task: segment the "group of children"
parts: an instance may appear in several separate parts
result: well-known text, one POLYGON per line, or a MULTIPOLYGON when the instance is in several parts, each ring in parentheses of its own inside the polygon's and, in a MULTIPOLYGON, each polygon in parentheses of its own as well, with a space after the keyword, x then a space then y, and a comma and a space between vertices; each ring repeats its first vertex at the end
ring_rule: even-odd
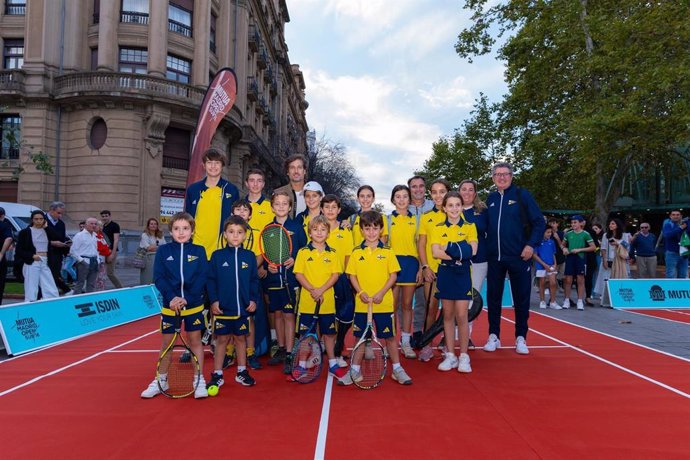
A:
POLYGON ((556 295, 558 291, 557 277, 558 269, 556 258, 558 243, 553 234, 554 230, 551 226, 547 226, 544 232, 544 237, 540 245, 536 247, 533 256, 536 270, 535 275, 539 281, 540 301, 540 308, 544 309, 548 307, 557 310, 570 308, 570 299, 573 282, 576 281, 577 291, 576 309, 584 311, 585 291, 585 276, 586 270, 585 253, 597 251, 593 238, 584 228, 585 218, 580 215, 573 215, 570 221, 570 231, 564 234, 561 244, 561 249, 565 257, 565 265, 563 285, 565 293, 565 299, 561 307, 556 301, 556 295), (549 303, 546 302, 546 283, 548 279, 550 299, 549 303))
MULTIPOLYGON (((467 312, 472 293, 470 260, 477 251, 478 240, 476 226, 463 218, 462 199, 457 192, 447 192, 448 185, 441 180, 444 196, 438 207, 418 218, 408 211, 411 197, 408 185, 397 185, 390 196, 396 210, 388 217, 372 209, 375 191, 369 186, 363 186, 357 193, 362 209, 349 219, 338 220, 342 204, 336 195, 324 195, 320 184, 307 182, 303 191, 307 209, 293 218, 289 215, 293 204, 289 193, 278 191, 270 197, 270 214, 265 203, 251 203, 245 199, 233 203, 233 215, 223 223, 224 248, 215 250, 207 263, 203 247, 193 244, 194 219, 187 213, 176 214, 169 222, 173 243, 162 247, 157 254, 154 266, 154 283, 163 296, 162 324, 163 348, 167 345, 174 330, 169 326, 177 313, 181 314, 191 349, 203 367, 204 291, 206 287, 215 343, 214 368, 208 383, 201 377, 195 393, 196 398, 207 397, 207 387, 224 385, 223 369, 228 363, 224 351, 232 343, 237 361, 236 382, 248 386, 256 384, 247 369, 247 359, 255 359, 252 316, 266 298, 277 350, 268 361, 269 365, 281 364, 289 379, 297 379, 304 370, 301 362, 293 370, 290 352, 294 344, 295 327, 300 334, 310 329, 316 304, 320 302, 318 329, 325 346, 329 371, 341 385, 348 385, 361 378, 359 363, 352 362, 349 367, 344 355, 346 335, 352 325, 354 337, 359 338, 366 327, 368 305, 373 303, 373 317, 378 337, 384 341, 392 366, 392 379, 403 385, 410 385, 413 381, 401 365, 396 330, 396 306, 401 308, 401 347, 406 358, 417 358, 409 343, 412 332, 412 300, 415 290, 425 279, 424 270, 433 264, 437 290, 429 292, 443 304, 446 356, 439 370, 456 368, 461 372, 472 372, 467 348, 469 339, 467 312), (292 254, 281 267, 265 263, 259 249, 260 232, 268 224, 282 225, 291 236, 292 254), (263 208, 261 224, 251 218, 258 205, 263 208), (461 351, 459 359, 454 354, 457 324, 461 351), (421 263, 417 248, 421 239, 426 257, 421 263)), ((166 384, 166 371, 164 367, 141 396, 147 398, 157 395, 166 384)))

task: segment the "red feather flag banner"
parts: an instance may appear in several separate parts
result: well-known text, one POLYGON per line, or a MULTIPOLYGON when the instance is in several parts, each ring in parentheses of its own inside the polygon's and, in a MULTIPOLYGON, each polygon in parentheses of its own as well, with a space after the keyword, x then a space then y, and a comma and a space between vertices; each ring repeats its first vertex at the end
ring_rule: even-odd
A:
POLYGON ((205 173, 201 159, 203 154, 211 145, 211 141, 216 130, 223 118, 231 109, 236 99, 237 91, 237 79, 234 71, 230 68, 222 68, 217 73, 208 88, 202 104, 195 132, 187 180, 187 187, 192 183, 200 180, 205 173))

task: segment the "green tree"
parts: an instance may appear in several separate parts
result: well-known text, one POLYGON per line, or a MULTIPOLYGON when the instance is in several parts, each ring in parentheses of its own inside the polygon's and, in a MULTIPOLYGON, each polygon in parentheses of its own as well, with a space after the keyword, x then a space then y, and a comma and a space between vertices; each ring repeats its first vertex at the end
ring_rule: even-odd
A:
POLYGON ((496 134, 508 140, 512 159, 518 169, 520 183, 530 187, 543 207, 594 208, 599 218, 604 218, 621 193, 623 179, 633 165, 651 174, 660 166, 680 159, 672 150, 690 139, 690 28, 688 24, 690 5, 689 1, 587 0, 506 0, 489 7, 486 0, 465 0, 465 8, 472 11, 472 25, 460 33, 455 49, 463 59, 486 54, 502 39, 497 56, 505 62, 508 91, 498 108, 499 128, 496 134))
POLYGON ((488 190, 492 183, 490 175, 491 164, 505 156, 505 146, 496 134, 498 129, 496 117, 496 106, 489 106, 488 98, 481 94, 470 114, 471 118, 464 123, 462 127, 457 129, 452 136, 443 136, 432 145, 432 155, 425 162, 422 170, 415 172, 425 177, 429 181, 442 177, 448 180, 453 188, 457 187, 463 179, 472 179, 477 181, 479 190, 488 190))

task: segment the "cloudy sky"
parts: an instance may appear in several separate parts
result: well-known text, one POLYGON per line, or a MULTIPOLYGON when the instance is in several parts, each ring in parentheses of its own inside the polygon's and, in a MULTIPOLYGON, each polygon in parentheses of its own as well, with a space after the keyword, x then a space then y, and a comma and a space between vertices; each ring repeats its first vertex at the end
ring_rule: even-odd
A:
POLYGON ((459 58, 453 49, 458 33, 469 24, 469 13, 462 9, 460 0, 287 0, 291 20, 286 26, 286 38, 291 62, 300 65, 304 73, 308 103, 307 120, 310 128, 334 142, 343 144, 363 183, 372 185, 377 192, 377 201, 387 204, 392 187, 407 180, 414 170, 422 167, 425 159, 430 156, 432 143, 442 136, 451 134, 466 118, 480 92, 487 94, 492 101, 498 100, 505 90, 502 64, 491 57, 477 58, 472 65, 459 58))

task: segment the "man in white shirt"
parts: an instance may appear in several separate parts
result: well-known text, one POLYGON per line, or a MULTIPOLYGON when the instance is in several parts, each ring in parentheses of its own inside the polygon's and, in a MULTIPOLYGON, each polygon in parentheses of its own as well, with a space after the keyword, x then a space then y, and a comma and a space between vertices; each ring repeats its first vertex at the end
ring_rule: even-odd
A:
POLYGON ((74 293, 79 294, 83 292, 93 292, 95 289, 95 283, 98 271, 98 255, 96 235, 97 222, 96 218, 91 217, 86 220, 84 230, 78 233, 74 236, 72 245, 70 249, 70 255, 76 260, 77 276, 77 281, 74 287, 74 293), (84 283, 86 283, 86 287, 84 291, 84 283))

